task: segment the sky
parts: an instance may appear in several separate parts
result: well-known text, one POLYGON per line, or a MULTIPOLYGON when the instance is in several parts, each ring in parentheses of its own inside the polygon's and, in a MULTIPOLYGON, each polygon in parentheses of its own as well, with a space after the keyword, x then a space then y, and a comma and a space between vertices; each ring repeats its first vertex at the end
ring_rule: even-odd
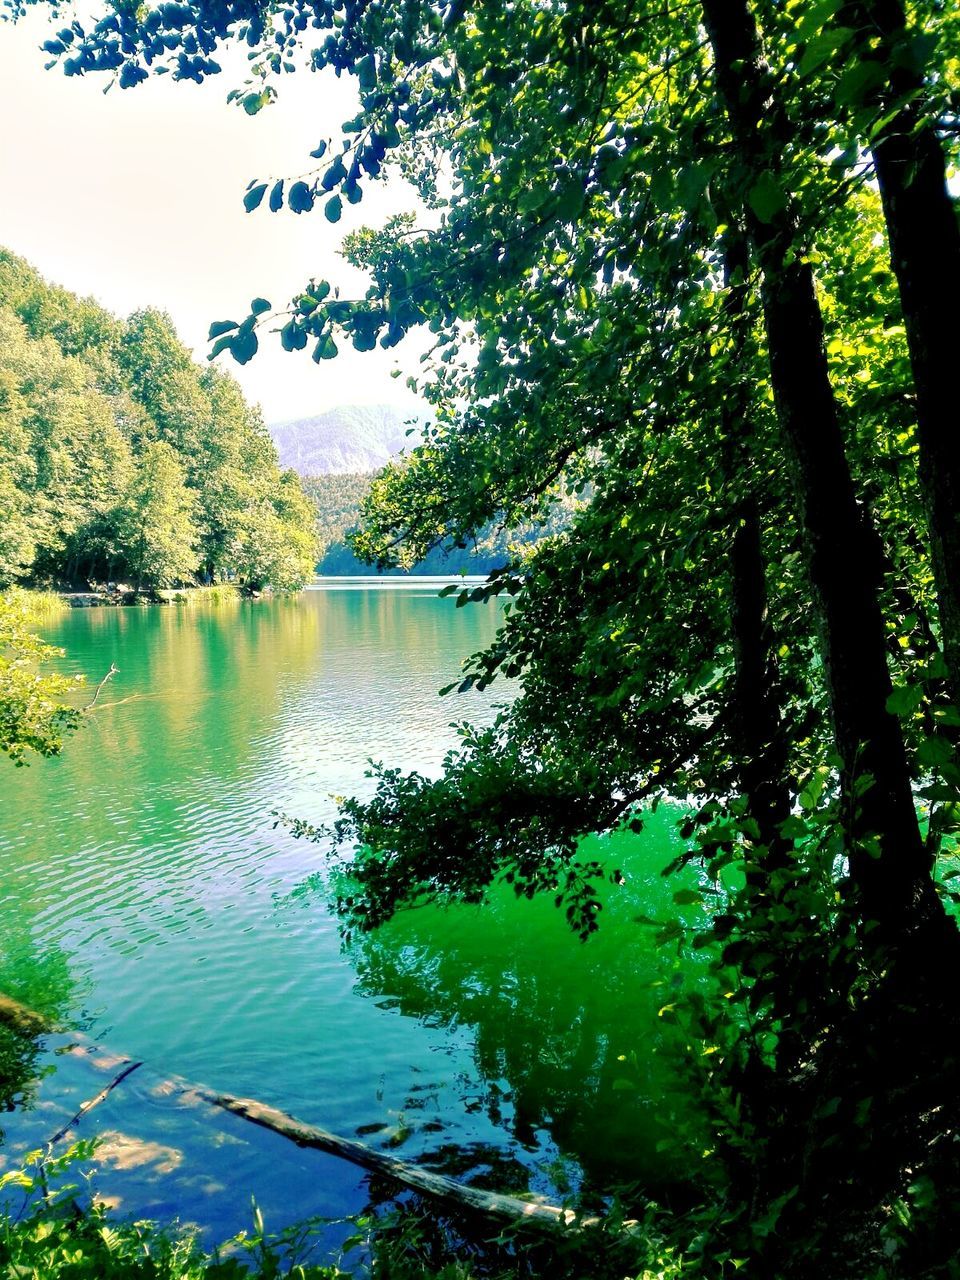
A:
MULTIPOLYGON (((0 21, 0 82, 4 87, 5 118, 0 136, 0 244, 29 260, 45 277, 124 315, 145 305, 167 310, 196 358, 205 360, 210 322, 245 317, 251 298, 261 296, 282 307, 313 276, 341 284, 347 296, 362 296, 364 278, 337 256, 342 236, 359 225, 379 225, 390 213, 417 208, 414 193, 398 181, 367 185, 362 203, 345 207, 339 224, 327 223, 320 206, 311 214, 245 212, 241 200, 250 180, 297 176, 317 164, 307 153, 356 111, 351 79, 301 72, 280 79, 278 101, 252 118, 225 97, 245 80, 243 57, 223 59, 224 72, 200 85, 157 76, 128 91, 115 86, 105 95, 106 76, 66 77, 56 67, 46 72, 40 43, 53 34, 41 5, 16 25, 0 21)), ((404 388, 406 375, 417 372, 426 337, 415 334, 390 351, 356 352, 343 343, 338 358, 315 365, 307 353, 283 353, 276 334, 261 334, 261 351, 246 367, 226 355, 219 360, 239 380, 249 399, 261 403, 267 423, 316 414, 343 404, 395 403, 406 410, 416 405, 404 388), (389 375, 399 364, 403 375, 395 380, 389 375)))

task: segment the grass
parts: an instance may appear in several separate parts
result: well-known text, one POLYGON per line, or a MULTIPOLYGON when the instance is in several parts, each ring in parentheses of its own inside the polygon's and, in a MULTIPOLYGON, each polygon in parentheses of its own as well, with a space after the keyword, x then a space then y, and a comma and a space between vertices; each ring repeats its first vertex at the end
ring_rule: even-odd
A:
POLYGON ((147 1221, 124 1221, 116 1218, 88 1192, 77 1167, 95 1154, 96 1142, 81 1140, 56 1157, 39 1151, 28 1154, 20 1167, 0 1176, 0 1196, 8 1211, 0 1214, 0 1276, 28 1280, 274 1280, 283 1274, 294 1280, 347 1280, 347 1274, 335 1266, 317 1266, 298 1259, 292 1247, 308 1239, 303 1233, 270 1239, 265 1234, 259 1214, 254 1211, 254 1232, 241 1234, 216 1253, 209 1254, 200 1249, 194 1234, 177 1226, 163 1226, 147 1221), (20 1213, 10 1214, 10 1206, 18 1189, 24 1195, 20 1213))
POLYGON ((69 606, 57 592, 39 589, 27 589, 19 587, 11 587, 2 593, 4 599, 21 607, 25 621, 30 624, 43 622, 67 610, 69 606))
POLYGON ((96 1155, 97 1140, 80 1140, 56 1156, 39 1150, 25 1157, 20 1167, 0 1175, 0 1279, 5 1280, 281 1280, 373 1280, 585 1280, 676 1280, 681 1269, 678 1257, 656 1248, 652 1240, 628 1246, 628 1239, 598 1235, 562 1239, 532 1233, 494 1232, 489 1223, 456 1220, 413 1196, 394 1200, 395 1187, 372 1188, 375 1206, 347 1221, 356 1233, 343 1241, 338 1265, 309 1261, 324 1220, 309 1221, 269 1236, 255 1206, 252 1226, 211 1253, 203 1251, 193 1233, 176 1225, 121 1220, 99 1203, 87 1185, 96 1155), (19 1213, 12 1211, 19 1192, 23 1197, 19 1213))
POLYGON ((215 584, 217 585, 183 588, 159 589, 155 592, 157 599, 164 603, 181 605, 206 604, 222 605, 236 603, 241 599, 240 588, 231 584, 215 584))

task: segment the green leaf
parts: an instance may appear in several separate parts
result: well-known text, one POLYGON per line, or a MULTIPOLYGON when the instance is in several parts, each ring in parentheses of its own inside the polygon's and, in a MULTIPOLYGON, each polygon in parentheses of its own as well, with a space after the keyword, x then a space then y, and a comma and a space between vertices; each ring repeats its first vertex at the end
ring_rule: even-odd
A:
POLYGON ((359 82, 360 87, 363 92, 369 92, 376 88, 377 80, 376 60, 372 54, 367 54, 358 61, 355 68, 355 73, 359 82))
POLYGON ((285 351, 303 350, 306 346, 308 341, 308 332, 294 321, 290 320, 281 330, 281 343, 285 351))
POLYGON ((314 195, 308 184, 302 181, 297 181, 291 187, 288 194, 288 204, 291 210, 297 214, 310 211, 313 207, 314 201, 314 195))
POLYGON ((251 313, 255 316, 259 316, 270 310, 272 304, 267 300, 261 297, 256 297, 250 304, 251 313))
POLYGON ((252 328, 245 331, 241 328, 237 335, 233 337, 230 347, 231 353, 236 361, 241 364, 246 364, 256 353, 258 349, 258 337, 252 328))
POLYGON ((812 4, 805 12, 799 22, 797 30, 800 40, 809 41, 827 23, 834 18, 845 0, 819 0, 819 3, 812 4))
POLYGON ((312 158, 321 159, 326 153, 328 145, 326 141, 321 141, 316 148, 309 153, 312 158))
POLYGON ((258 183, 247 191, 243 198, 243 202, 246 212, 251 212, 258 208, 262 201, 267 188, 268 183, 258 183))
POLYGON ((232 348, 234 340, 233 336, 222 336, 214 343, 209 353, 207 358, 211 361, 217 358, 224 350, 232 348))
POLYGON ((321 180, 320 185, 324 191, 331 191, 347 178, 347 172, 341 156, 337 156, 325 172, 321 180))
POLYGON ((915 685, 896 687, 886 700, 886 710, 899 718, 908 718, 916 711, 923 699, 923 692, 922 687, 915 685))
POLYGON ((342 213, 342 202, 339 195, 335 195, 326 202, 324 209, 324 213, 327 220, 332 223, 336 223, 340 220, 342 213))
POLYGON ((703 900, 702 894, 698 891, 685 889, 674 893, 673 898, 674 903, 679 906, 701 904, 703 900))
POLYGON ((785 196, 774 175, 768 170, 761 174, 748 192, 747 199, 752 210, 761 222, 769 224, 786 206, 785 196))
POLYGON ((824 29, 809 41, 798 67, 798 76, 803 77, 811 75, 826 63, 834 61, 838 52, 854 33, 851 28, 839 26, 824 29))
POLYGON ((318 341, 312 354, 312 358, 316 362, 335 358, 338 353, 338 349, 332 335, 328 332, 325 332, 318 341))
POLYGON ((220 321, 211 323, 208 334, 208 341, 212 341, 222 335, 237 329, 237 323, 233 321, 220 321))
POLYGON ((885 76, 882 68, 877 62, 856 62, 844 70, 837 85, 834 96, 837 103, 842 106, 860 106, 873 90, 884 82, 885 76))
POLYGON ((534 212, 541 207, 550 196, 550 188, 541 186, 526 189, 520 194, 517 204, 518 211, 523 214, 534 212))
POLYGON ((922 766, 930 768, 939 768, 951 762, 955 750, 947 738, 934 736, 925 738, 917 749, 917 760, 922 766))
POLYGON ((677 189, 681 199, 687 208, 694 207, 706 188, 711 176, 711 170, 707 164, 697 162, 685 166, 677 176, 677 189))
POLYGON ((283 206, 284 180, 281 179, 276 182, 271 190, 269 201, 269 207, 270 211, 275 213, 280 211, 283 206))
POLYGON ((251 116, 256 114, 271 102, 273 96, 271 90, 265 89, 260 92, 251 92, 245 95, 243 99, 243 107, 246 113, 251 116))

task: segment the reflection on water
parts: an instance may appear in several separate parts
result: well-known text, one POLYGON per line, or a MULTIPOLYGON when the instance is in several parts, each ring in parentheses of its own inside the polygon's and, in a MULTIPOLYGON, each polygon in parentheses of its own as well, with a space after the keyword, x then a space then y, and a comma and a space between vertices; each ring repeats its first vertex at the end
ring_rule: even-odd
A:
MULTIPOLYGON (((344 955, 334 920, 319 895, 290 896, 322 863, 322 849, 291 840, 271 816, 277 809, 318 823, 334 815, 336 794, 364 792, 368 757, 431 773, 455 740, 452 719, 488 720, 493 705, 478 694, 440 700, 436 692, 495 630, 496 605, 457 609, 431 586, 370 587, 313 591, 295 600, 235 604, 228 607, 72 611, 50 628, 50 638, 68 649, 64 667, 98 678, 114 662, 120 670, 62 759, 0 773, 0 925, 23 919, 34 953, 66 956, 94 1032, 116 1048, 169 1071, 263 1098, 324 1126, 418 1155, 465 1150, 474 1166, 500 1162, 492 1182, 533 1169, 532 1186, 555 1193, 567 1157, 600 1169, 612 1147, 637 1152, 640 1168, 663 1169, 655 1148, 670 1108, 652 1102, 662 1085, 653 1056, 665 963, 630 917, 666 892, 656 872, 671 857, 669 823, 632 854, 639 860, 634 890, 610 904, 601 937, 581 946, 547 904, 497 898, 489 912, 414 912, 344 955)), ((81 998, 62 996, 80 1013, 81 998)))
MULTIPOLYGON (((56 1021, 75 1005, 77 996, 66 957, 60 948, 52 944, 38 951, 32 940, 28 920, 10 918, 4 913, 0 945, 0 993, 9 996, 51 1021, 56 1021)), ((38 1066, 42 1050, 37 1037, 24 1027, 15 1027, 0 1020, 0 1113, 32 1105, 37 1083, 38 1066)), ((3 1126, 0 1120, 0 1144, 3 1139, 3 1126)))
POLYGON ((576 1159, 600 1181, 623 1176, 661 1183, 681 1172, 658 1147, 673 1132, 674 1109, 684 1101, 676 1092, 671 1064, 662 1057, 664 1024, 656 1014, 671 1000, 675 973, 666 957, 651 946, 649 929, 635 922, 637 912, 671 914, 676 881, 660 877, 676 832, 671 817, 663 812, 649 822, 647 840, 624 835, 591 841, 590 853, 625 871, 627 890, 610 890, 600 932, 581 944, 549 900, 525 901, 503 887, 485 907, 408 912, 375 934, 362 936, 352 950, 363 991, 391 996, 401 1012, 450 1028, 470 1027, 473 1034, 473 1052, 482 1087, 465 1080, 464 1105, 483 1110, 495 1124, 507 1126, 519 1144, 535 1151, 541 1131, 548 1130, 561 1152, 576 1159))

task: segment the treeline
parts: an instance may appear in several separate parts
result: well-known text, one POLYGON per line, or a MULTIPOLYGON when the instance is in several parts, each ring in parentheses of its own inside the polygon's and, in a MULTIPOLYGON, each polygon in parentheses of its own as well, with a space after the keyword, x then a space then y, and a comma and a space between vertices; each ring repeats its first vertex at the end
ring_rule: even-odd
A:
POLYGON ((92 301, 47 283, 26 261, 0 249, 0 588, 17 582, 82 586, 122 581, 139 591, 198 582, 234 581, 250 588, 296 589, 312 575, 317 547, 313 510, 294 471, 282 472, 258 410, 248 405, 232 377, 194 362, 166 314, 147 308, 120 320, 92 301))
POLYGON ((304 477, 303 488, 316 505, 319 546, 318 573, 322 575, 373 575, 379 572, 390 576, 409 573, 431 575, 465 574, 484 575, 508 562, 514 548, 532 543, 542 537, 558 532, 568 524, 572 509, 570 504, 558 502, 543 524, 529 524, 508 532, 491 524, 464 548, 448 543, 437 547, 408 567, 379 569, 357 558, 350 543, 350 535, 360 524, 362 504, 370 492, 373 475, 352 473, 304 477))

